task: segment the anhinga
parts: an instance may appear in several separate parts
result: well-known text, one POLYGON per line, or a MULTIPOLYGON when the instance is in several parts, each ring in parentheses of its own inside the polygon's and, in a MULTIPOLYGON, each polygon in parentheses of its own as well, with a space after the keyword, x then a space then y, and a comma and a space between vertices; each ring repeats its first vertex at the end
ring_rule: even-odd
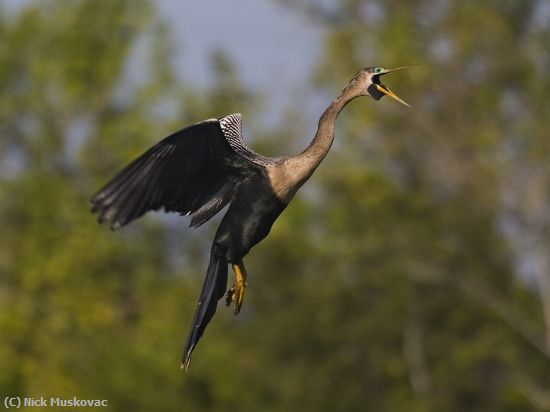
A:
POLYGON ((367 67, 359 71, 320 117, 317 132, 308 147, 298 155, 273 158, 262 156, 249 149, 243 141, 240 114, 232 114, 219 119, 210 119, 183 129, 163 139, 124 168, 91 199, 92 211, 99 213, 98 222, 110 221, 112 229, 119 228, 149 211, 163 208, 168 212, 178 212, 183 215, 191 215, 190 227, 198 227, 229 205, 214 238, 207 272, 183 354, 182 368, 188 367, 195 347, 216 310, 217 303, 225 294, 227 307, 234 301, 234 313, 238 314, 242 305, 247 275, 243 260, 251 248, 267 236, 274 222, 286 207, 298 189, 305 183, 322 161, 332 145, 336 118, 344 107, 354 98, 369 95, 377 100, 386 95, 410 107, 380 82, 380 76, 406 67, 395 68, 367 67), (235 277, 235 283, 227 293, 228 265, 231 264, 235 277))

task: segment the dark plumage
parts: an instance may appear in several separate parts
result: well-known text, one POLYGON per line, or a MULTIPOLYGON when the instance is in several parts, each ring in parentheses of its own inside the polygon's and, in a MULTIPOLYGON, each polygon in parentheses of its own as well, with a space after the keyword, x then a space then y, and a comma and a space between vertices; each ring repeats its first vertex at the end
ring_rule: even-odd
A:
POLYGON ((178 212, 183 215, 192 214, 191 227, 199 226, 213 216, 229 202, 241 175, 247 171, 254 170, 261 172, 262 168, 269 160, 254 162, 253 158, 258 156, 246 147, 240 134, 231 133, 232 139, 227 139, 222 128, 222 124, 230 130, 240 129, 241 119, 240 114, 233 114, 221 119, 211 119, 180 130, 159 142, 123 169, 92 198, 92 212, 99 212, 99 222, 110 221, 112 229, 116 229, 139 217, 149 210, 157 210, 163 207, 168 212, 178 212), (229 144, 239 148, 239 154, 229 144))
POLYGON ((407 105, 380 83, 380 76, 399 69, 372 67, 359 71, 321 116, 317 133, 308 147, 296 156, 270 158, 259 155, 248 148, 242 138, 240 114, 232 114, 219 119, 210 119, 183 129, 162 140, 124 168, 91 198, 92 211, 99 213, 98 222, 110 222, 112 229, 116 229, 139 217, 148 211, 163 208, 168 212, 177 212, 183 215, 191 215, 190 227, 200 226, 229 204, 214 238, 208 268, 184 351, 182 367, 188 367, 195 347, 216 310, 218 300, 227 294, 227 304, 235 302, 235 313, 239 313, 246 284, 246 270, 242 259, 252 247, 266 237, 275 221, 301 186, 309 178, 328 152, 334 138, 334 126, 337 116, 349 101, 365 94, 378 100, 385 94, 407 105), (232 265, 236 280, 234 285, 227 293, 228 264, 232 265))

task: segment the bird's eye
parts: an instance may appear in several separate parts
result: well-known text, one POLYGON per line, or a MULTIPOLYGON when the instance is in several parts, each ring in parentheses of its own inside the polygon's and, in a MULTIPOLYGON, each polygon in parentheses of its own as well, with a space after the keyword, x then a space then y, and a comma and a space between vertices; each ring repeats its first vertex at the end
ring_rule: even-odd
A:
POLYGON ((382 72, 383 70, 384 69, 380 67, 376 67, 374 71, 377 75, 378 74, 382 72))

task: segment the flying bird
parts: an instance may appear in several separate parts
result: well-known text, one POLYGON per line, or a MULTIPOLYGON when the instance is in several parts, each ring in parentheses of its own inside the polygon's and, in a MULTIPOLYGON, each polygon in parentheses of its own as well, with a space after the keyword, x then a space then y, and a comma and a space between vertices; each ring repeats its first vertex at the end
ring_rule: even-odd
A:
POLYGON ((328 107, 319 119, 317 132, 307 147, 299 155, 280 157, 265 157, 249 149, 243 140, 240 114, 231 114, 219 119, 210 119, 187 127, 163 139, 125 167, 91 198, 92 212, 98 212, 98 222, 109 222, 112 229, 120 228, 149 211, 161 209, 191 216, 190 227, 198 227, 229 205, 215 235, 211 249, 209 264, 183 354, 181 368, 188 369, 193 351, 216 311, 218 301, 225 296, 227 306, 234 304, 234 313, 238 314, 243 303, 247 274, 243 259, 251 248, 267 236, 273 224, 301 186, 308 180, 327 154, 334 140, 335 121, 342 110, 351 100, 361 96, 370 96, 377 101, 386 95, 405 105, 409 106, 381 83, 381 76, 408 66, 394 68, 367 67, 360 70, 328 107), (233 286, 226 292, 228 280, 228 264, 232 267, 235 278, 233 286))

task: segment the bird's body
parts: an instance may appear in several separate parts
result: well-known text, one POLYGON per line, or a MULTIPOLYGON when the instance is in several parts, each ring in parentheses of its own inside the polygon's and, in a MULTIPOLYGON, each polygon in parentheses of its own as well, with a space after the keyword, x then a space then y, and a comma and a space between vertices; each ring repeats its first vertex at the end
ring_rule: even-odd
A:
POLYGON ((216 310, 218 300, 227 295, 227 305, 234 301, 236 315, 240 310, 246 284, 246 271, 243 260, 251 248, 267 236, 273 224, 298 190, 309 178, 327 154, 333 142, 335 121, 338 115, 349 101, 363 95, 370 95, 377 100, 385 94, 406 104, 379 82, 379 76, 394 70, 376 67, 361 69, 321 116, 317 132, 310 144, 303 152, 295 156, 272 158, 262 156, 249 149, 242 138, 240 114, 232 114, 219 119, 211 119, 186 128, 162 140, 123 169, 92 198, 92 211, 99 213, 99 222, 110 221, 113 229, 123 226, 148 211, 162 208, 191 216, 191 226, 200 226, 229 204, 227 211, 222 219, 213 241, 208 269, 184 352, 182 367, 188 367, 192 352, 216 310), (228 264, 232 265, 236 280, 234 286, 226 293, 228 264))
POLYGON ((253 175, 244 179, 237 189, 227 212, 221 222, 214 239, 214 244, 224 245, 227 249, 225 253, 228 262, 236 263, 248 254, 249 250, 255 245, 266 237, 275 221, 287 205, 272 192, 264 175, 253 175), (239 227, 238 232, 233 229, 239 227))

